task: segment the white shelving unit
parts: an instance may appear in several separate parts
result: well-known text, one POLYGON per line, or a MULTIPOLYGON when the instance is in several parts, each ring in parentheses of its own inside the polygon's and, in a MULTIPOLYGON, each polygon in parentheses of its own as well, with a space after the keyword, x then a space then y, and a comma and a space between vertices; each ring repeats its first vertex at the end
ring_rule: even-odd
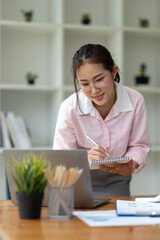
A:
MULTIPOLYGON (((58 111, 61 101, 74 92, 72 81, 71 64, 72 58, 76 50, 82 45, 90 42, 103 44, 110 50, 120 70, 121 79, 121 83, 125 85, 130 86, 141 92, 144 96, 146 103, 152 151, 148 159, 147 167, 140 173, 134 177, 131 186, 131 194, 156 194, 160 192, 159 182, 159 174, 160 136, 159 132, 160 112, 159 104, 160 94, 160 19, 158 10, 160 6, 160 2, 156 0, 61 0, 0 0, 1 5, 0 26, 0 96, 0 110, 5 112, 12 111, 24 117, 26 121, 31 134, 31 139, 34 147, 52 147, 54 131, 58 111), (139 74, 139 66, 143 61, 148 65, 147 73, 150 77, 150 83, 146 86, 136 86, 134 83, 134 77, 139 74), (29 71, 36 72, 39 76, 34 86, 27 85, 24 75, 29 71), (20 11, 22 9, 29 10, 34 9, 34 16, 32 22, 25 22, 20 11), (91 25, 81 25, 81 15, 86 12, 91 14, 91 25), (150 24, 148 28, 143 28, 139 27, 139 18, 148 18, 150 24)), ((0 179, 4 181, 3 188, 5 184, 4 175, 4 165, 2 157, 1 159, 0 168, 3 169, 0 179)), ((4 189, 0 189, 0 199, 5 199, 4 189)))

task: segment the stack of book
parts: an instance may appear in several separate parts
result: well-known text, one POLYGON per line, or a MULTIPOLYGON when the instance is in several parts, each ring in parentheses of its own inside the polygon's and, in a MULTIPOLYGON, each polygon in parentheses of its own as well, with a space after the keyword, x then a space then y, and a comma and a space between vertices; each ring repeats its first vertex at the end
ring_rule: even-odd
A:
POLYGON ((13 113, 14 112, 7 112, 6 114, 2 111, 0 111, 0 131, 1 135, 0 142, 0 146, 6 148, 13 148, 11 147, 20 148, 31 148, 32 146, 31 140, 29 135, 27 129, 24 119, 22 116, 18 116, 13 113))

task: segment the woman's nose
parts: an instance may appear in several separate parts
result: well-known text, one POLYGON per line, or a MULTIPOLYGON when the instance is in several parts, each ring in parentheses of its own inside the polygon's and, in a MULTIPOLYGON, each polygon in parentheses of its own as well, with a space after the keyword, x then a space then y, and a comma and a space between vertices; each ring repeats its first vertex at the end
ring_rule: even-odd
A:
POLYGON ((99 91, 99 87, 98 89, 95 85, 96 84, 92 84, 92 86, 90 86, 92 92, 96 92, 99 91))

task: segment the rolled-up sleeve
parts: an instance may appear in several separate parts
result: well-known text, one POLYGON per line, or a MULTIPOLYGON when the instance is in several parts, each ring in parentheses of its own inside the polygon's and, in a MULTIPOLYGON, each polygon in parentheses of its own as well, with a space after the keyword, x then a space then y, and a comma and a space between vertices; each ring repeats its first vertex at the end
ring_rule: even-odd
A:
POLYGON ((132 123, 132 127, 129 140, 127 151, 125 155, 125 156, 129 156, 138 163, 138 167, 134 170, 133 174, 137 174, 146 164, 146 158, 150 151, 150 146, 147 122, 146 110, 144 100, 142 95, 141 97, 137 103, 137 105, 135 111, 134 118, 132 123))
POLYGON ((53 145, 53 149, 76 149, 77 147, 77 142, 76 140, 74 128, 73 129, 72 123, 71 114, 68 108, 70 107, 65 103, 67 102, 63 102, 60 107, 58 115, 57 121, 54 138, 53 145))

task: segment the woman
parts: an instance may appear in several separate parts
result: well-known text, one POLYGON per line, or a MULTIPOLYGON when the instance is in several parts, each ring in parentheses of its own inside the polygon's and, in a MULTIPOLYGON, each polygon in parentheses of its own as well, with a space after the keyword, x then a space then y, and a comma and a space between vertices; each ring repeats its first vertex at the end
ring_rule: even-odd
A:
POLYGON ((119 85, 120 77, 118 71, 118 67, 115 63, 109 51, 104 46, 97 44, 88 44, 81 47, 74 55, 72 64, 73 70, 73 76, 76 94, 73 94, 62 103, 60 108, 57 122, 53 147, 55 149, 86 149, 88 152, 88 161, 104 159, 107 153, 113 158, 129 156, 131 159, 128 163, 122 164, 114 163, 110 166, 100 164, 99 169, 91 170, 91 174, 94 196, 107 196, 130 195, 129 184, 131 180, 131 175, 139 172, 146 165, 146 158, 150 150, 145 106, 143 96, 135 90, 119 85), (100 146, 94 146, 85 138, 87 133, 100 146))

